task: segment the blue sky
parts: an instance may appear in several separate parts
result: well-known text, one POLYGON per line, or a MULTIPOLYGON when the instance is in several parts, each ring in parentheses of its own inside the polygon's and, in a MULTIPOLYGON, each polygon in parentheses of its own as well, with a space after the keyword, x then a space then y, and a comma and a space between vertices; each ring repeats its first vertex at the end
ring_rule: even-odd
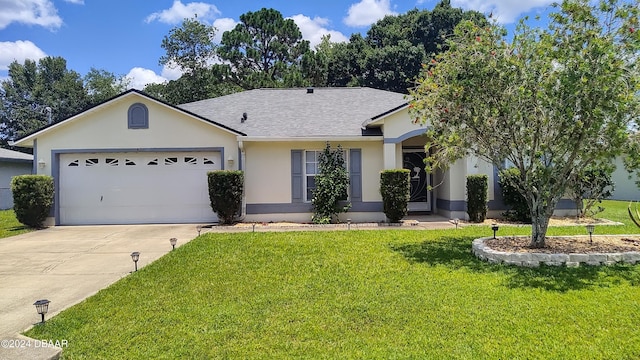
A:
MULTIPOLYGON (((248 0, 217 0, 205 1, 171 0, 0 0, 0 79, 6 79, 8 65, 15 60, 21 63, 26 59, 38 59, 45 56, 61 56, 67 60, 67 67, 84 75, 93 67, 129 77, 131 86, 140 89, 148 82, 160 82, 180 77, 179 70, 158 66, 158 60, 164 53, 160 43, 173 27, 179 26, 183 19, 197 14, 202 21, 215 26, 219 29, 218 38, 226 30, 233 28, 243 13, 259 10, 264 7, 277 9, 286 17, 294 19, 306 39, 314 46, 323 35, 329 33, 333 41, 344 41, 353 33, 366 31, 372 23, 388 14, 403 13, 413 8, 432 9, 439 0, 333 0, 311 1, 273 0, 264 1, 248 0)), ((493 13, 494 18, 509 27, 522 15, 534 15, 546 12, 553 0, 451 0, 453 6, 481 11, 486 14, 493 13)))

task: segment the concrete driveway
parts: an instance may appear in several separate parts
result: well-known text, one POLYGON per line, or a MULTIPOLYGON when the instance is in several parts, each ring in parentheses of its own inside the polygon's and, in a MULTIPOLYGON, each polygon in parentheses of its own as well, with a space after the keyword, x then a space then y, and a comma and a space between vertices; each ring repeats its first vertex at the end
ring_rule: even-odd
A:
POLYGON ((0 350, 0 359, 26 358, 41 359, 55 356, 53 349, 37 348, 32 343, 30 348, 8 348, 12 341, 21 338, 18 334, 41 320, 32 303, 39 299, 50 299, 48 318, 92 295, 130 273, 135 268, 130 255, 134 250, 141 253, 138 268, 143 267, 171 250, 169 239, 176 236, 179 247, 197 236, 196 225, 184 225, 126 225, 54 227, 8 238, 0 239, 0 339, 2 343, 0 350))

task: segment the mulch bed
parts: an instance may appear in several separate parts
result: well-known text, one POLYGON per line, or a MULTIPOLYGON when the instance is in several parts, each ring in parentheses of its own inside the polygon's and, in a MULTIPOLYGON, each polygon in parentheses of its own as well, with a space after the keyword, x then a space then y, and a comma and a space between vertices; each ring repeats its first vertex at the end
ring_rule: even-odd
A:
POLYGON ((640 236, 624 236, 607 235, 603 236, 593 236, 593 242, 591 243, 588 236, 554 237, 546 237, 544 248, 529 248, 530 237, 513 237, 507 236, 494 239, 485 240, 485 244, 490 248, 497 251, 527 253, 562 253, 566 254, 575 253, 580 253, 584 254, 593 253, 614 253, 640 251, 640 236))

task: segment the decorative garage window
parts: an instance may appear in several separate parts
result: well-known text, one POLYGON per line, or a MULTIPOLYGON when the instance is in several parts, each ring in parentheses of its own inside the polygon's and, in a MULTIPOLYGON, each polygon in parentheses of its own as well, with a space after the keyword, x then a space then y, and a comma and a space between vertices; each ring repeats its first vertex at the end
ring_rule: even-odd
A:
POLYGON ((105 161, 106 164, 110 166, 118 166, 119 164, 119 159, 115 158, 106 158, 105 161))
POLYGON ((125 159, 125 165, 128 166, 135 166, 136 164, 133 160, 127 159, 125 159))
POLYGON ((71 161, 68 165, 70 167, 78 167, 79 165, 79 160, 75 160, 71 161))
POLYGON ((206 165, 212 165, 214 164, 213 160, 210 159, 205 157, 203 160, 205 162, 202 162, 206 165))
POLYGON ((197 165, 197 158, 195 157, 184 157, 184 162, 187 164, 193 165, 197 165))
POLYGON ((158 165, 158 159, 154 159, 150 161, 146 164, 148 165, 152 165, 153 166, 158 165))
POLYGON ((147 129, 149 126, 149 121, 148 108, 144 104, 140 103, 135 103, 129 107, 128 114, 128 129, 147 129))
POLYGON ((92 159, 86 159, 85 162, 85 166, 89 167, 92 166, 97 165, 99 163, 99 159, 95 158, 90 158, 92 159))
POLYGON ((176 157, 168 157, 170 158, 165 158, 165 160, 164 164, 167 165, 173 165, 177 163, 178 162, 178 158, 176 157))

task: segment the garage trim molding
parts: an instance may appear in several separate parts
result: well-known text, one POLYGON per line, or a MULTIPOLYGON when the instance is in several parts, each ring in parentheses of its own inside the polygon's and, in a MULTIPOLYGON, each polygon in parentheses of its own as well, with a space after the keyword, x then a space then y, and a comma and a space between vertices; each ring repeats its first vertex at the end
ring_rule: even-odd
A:
POLYGON ((60 182, 60 155, 63 154, 77 153, 81 154, 92 153, 128 153, 160 152, 219 152, 222 160, 220 166, 221 171, 225 169, 224 165, 225 161, 224 147, 170 147, 168 148, 111 148, 89 149, 59 149, 51 150, 52 171, 52 175, 54 179, 54 199, 53 216, 54 217, 56 226, 60 225, 60 200, 59 196, 60 182))

